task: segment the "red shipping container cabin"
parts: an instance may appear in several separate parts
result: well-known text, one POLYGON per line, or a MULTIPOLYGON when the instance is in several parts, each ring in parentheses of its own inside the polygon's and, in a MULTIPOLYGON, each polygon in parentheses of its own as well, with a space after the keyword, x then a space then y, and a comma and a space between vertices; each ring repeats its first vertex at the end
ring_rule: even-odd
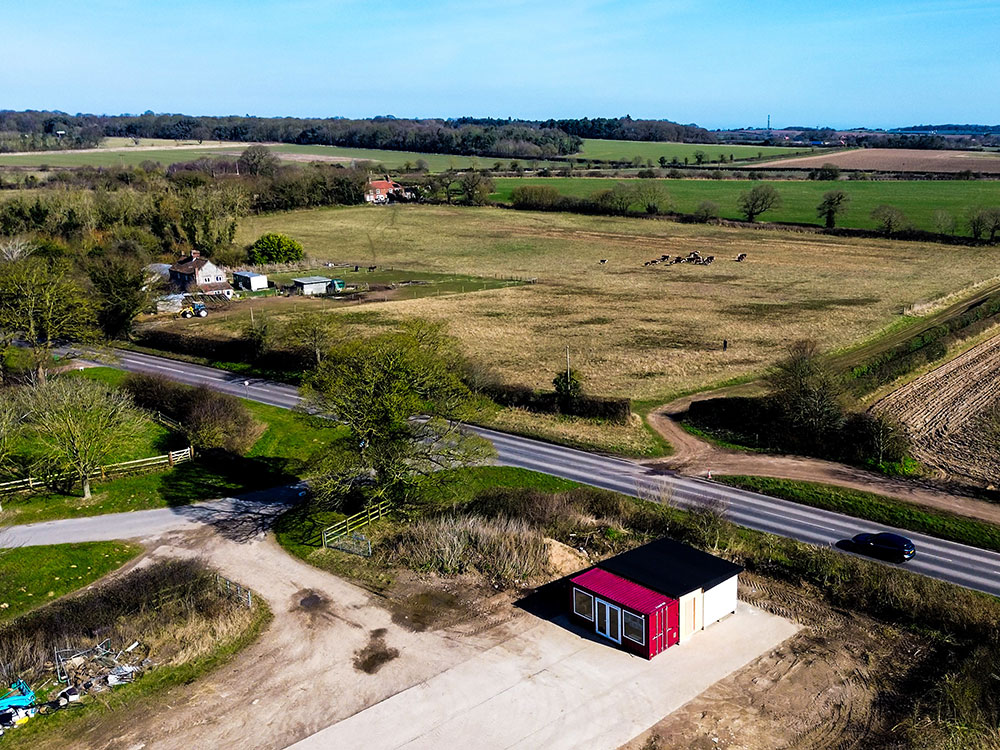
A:
POLYGON ((679 642, 679 605, 677 600, 628 580, 600 568, 592 568, 570 579, 570 617, 577 623, 593 629, 599 635, 617 644, 623 649, 649 659, 679 642))

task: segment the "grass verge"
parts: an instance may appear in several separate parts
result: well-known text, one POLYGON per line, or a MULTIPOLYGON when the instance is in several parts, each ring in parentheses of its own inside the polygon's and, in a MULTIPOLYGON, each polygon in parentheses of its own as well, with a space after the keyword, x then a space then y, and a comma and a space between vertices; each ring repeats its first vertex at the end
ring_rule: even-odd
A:
POLYGON ((792 501, 801 504, 842 513, 874 522, 921 533, 947 540, 1000 552, 1000 526, 941 511, 933 511, 878 494, 821 484, 763 477, 739 476, 712 477, 720 483, 792 501))
POLYGON ((0 623, 11 620, 35 608, 87 585, 120 567, 143 551, 140 546, 119 542, 83 543, 28 547, 0 551, 0 623))

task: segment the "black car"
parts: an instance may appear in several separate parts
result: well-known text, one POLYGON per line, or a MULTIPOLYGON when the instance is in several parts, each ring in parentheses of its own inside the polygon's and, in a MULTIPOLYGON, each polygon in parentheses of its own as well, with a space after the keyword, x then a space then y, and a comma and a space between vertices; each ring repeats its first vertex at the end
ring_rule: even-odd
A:
POLYGON ((889 532, 879 533, 862 533, 853 537, 852 542, 856 551, 870 556, 901 563, 914 557, 915 553, 915 547, 912 541, 900 535, 889 532))

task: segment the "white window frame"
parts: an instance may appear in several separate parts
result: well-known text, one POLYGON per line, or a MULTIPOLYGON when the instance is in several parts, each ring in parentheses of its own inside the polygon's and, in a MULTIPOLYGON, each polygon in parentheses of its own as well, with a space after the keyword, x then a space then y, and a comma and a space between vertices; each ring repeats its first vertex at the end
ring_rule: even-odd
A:
POLYGON ((574 614, 587 620, 593 622, 595 618, 595 611, 596 607, 593 595, 579 588, 574 587, 573 592, 573 608, 574 614), (583 594, 585 596, 589 599, 591 604, 589 616, 585 614, 581 613, 577 610, 577 602, 576 597, 577 593, 583 594))
POLYGON ((645 626, 645 618, 628 611, 622 610, 623 619, 622 624, 622 633, 623 637, 633 642, 643 646, 645 645, 646 630, 645 626), (642 639, 638 640, 628 635, 626 631, 625 624, 626 619, 630 617, 639 620, 640 624, 639 630, 642 635, 642 639))

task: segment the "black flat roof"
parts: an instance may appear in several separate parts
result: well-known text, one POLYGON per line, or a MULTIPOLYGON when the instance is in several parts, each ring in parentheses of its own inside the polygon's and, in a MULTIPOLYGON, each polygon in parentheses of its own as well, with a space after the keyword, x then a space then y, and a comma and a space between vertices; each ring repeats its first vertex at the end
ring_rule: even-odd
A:
POLYGON ((597 563, 598 567, 648 588, 676 599, 698 589, 708 589, 730 578, 743 570, 741 566, 679 542, 663 538, 597 563))

